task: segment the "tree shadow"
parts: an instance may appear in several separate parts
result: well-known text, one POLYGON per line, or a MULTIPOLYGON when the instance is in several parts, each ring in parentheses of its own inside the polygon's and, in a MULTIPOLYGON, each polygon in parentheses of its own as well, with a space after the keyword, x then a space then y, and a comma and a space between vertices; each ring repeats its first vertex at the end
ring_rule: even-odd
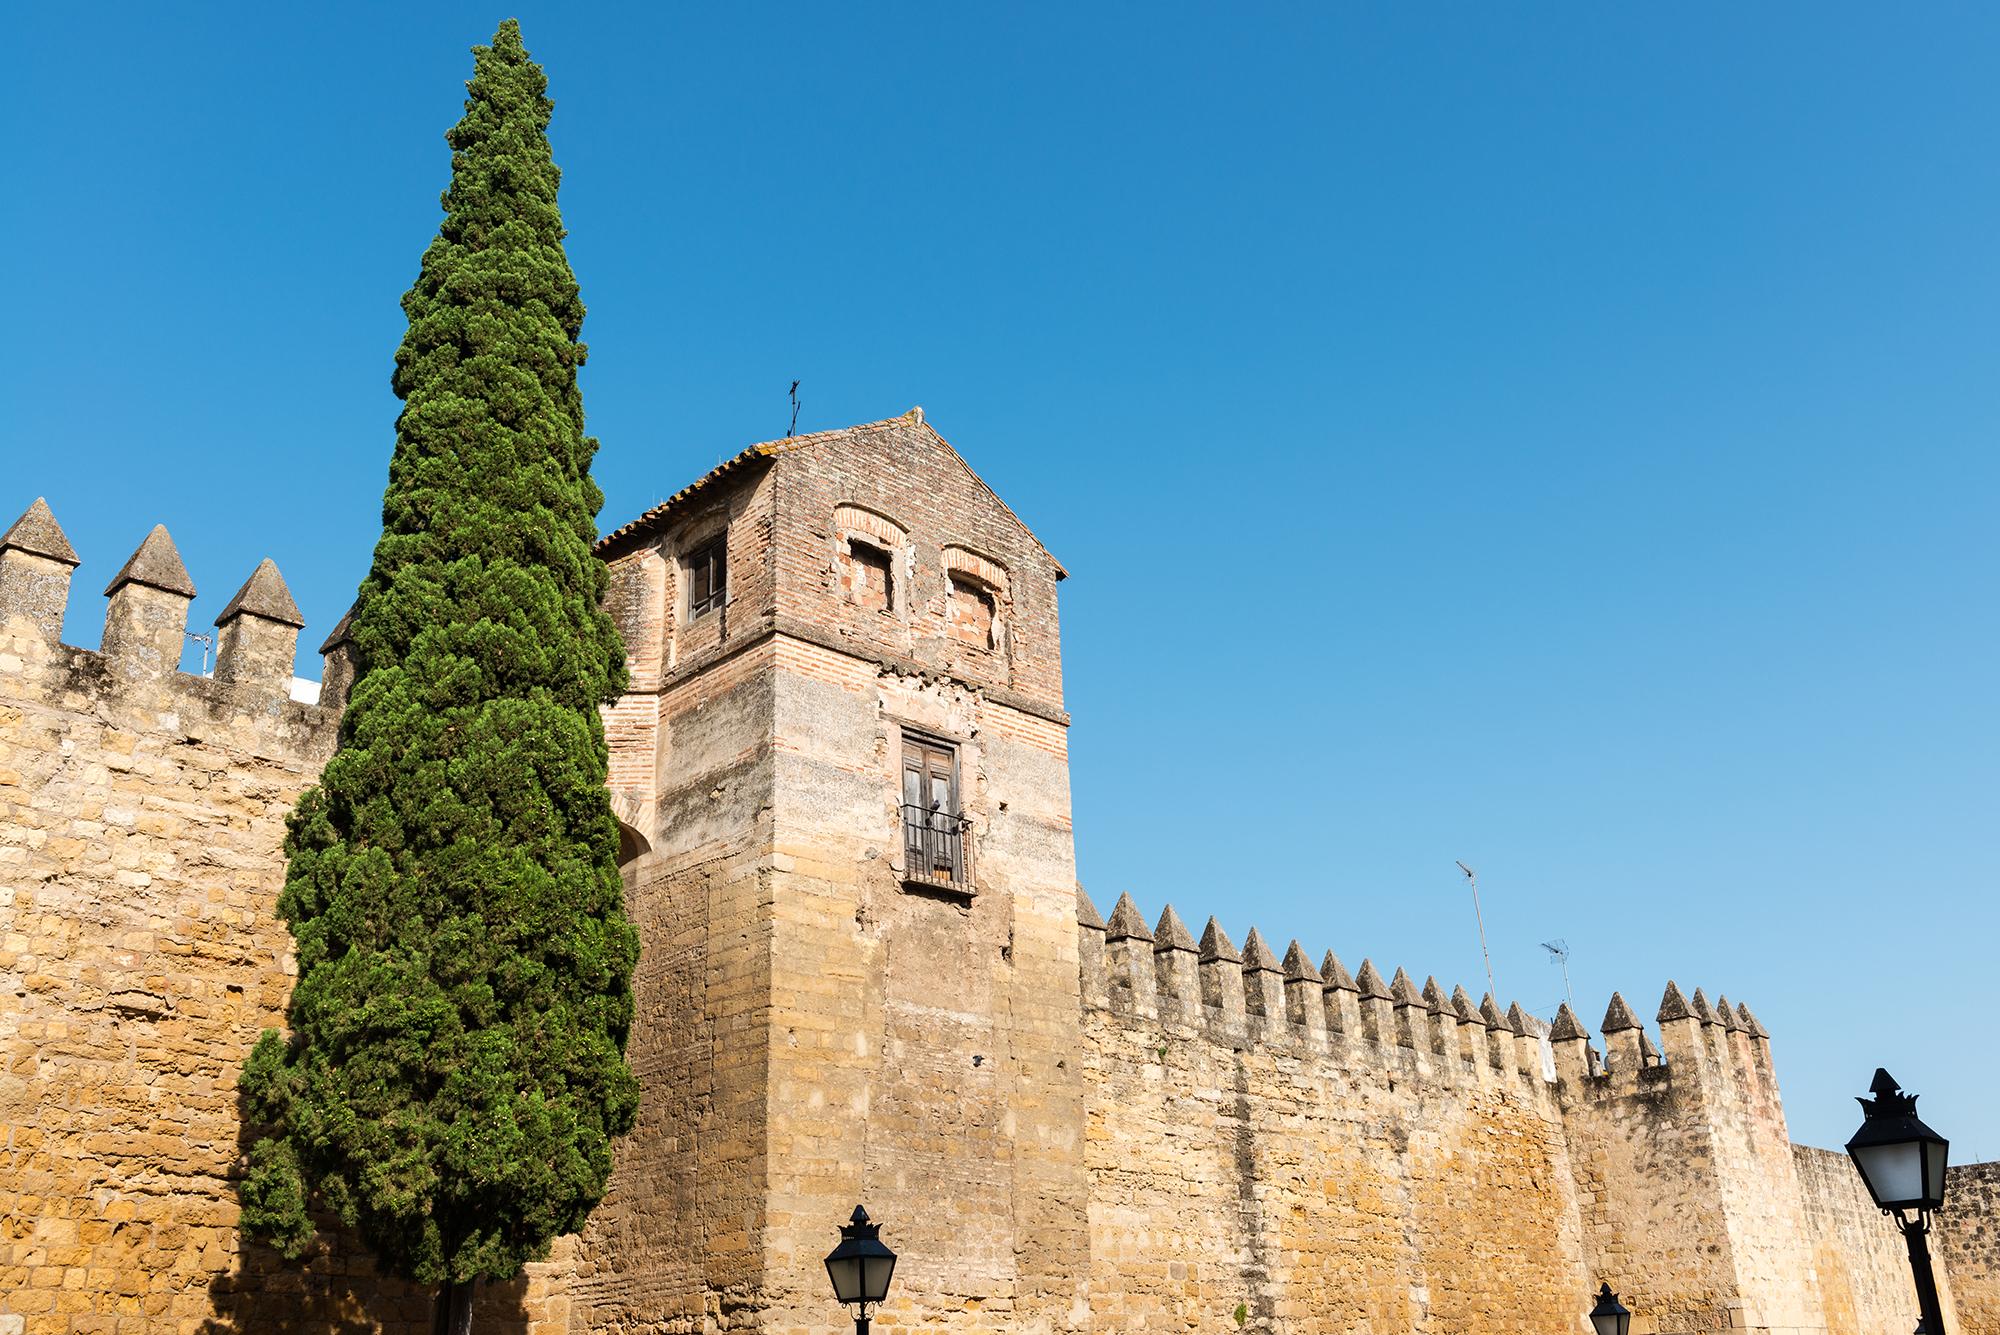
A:
MULTIPOLYGON (((210 1315, 198 1328, 198 1335, 432 1335, 435 1293, 427 1287, 381 1274, 364 1248, 333 1216, 316 1216, 319 1234, 304 1256, 290 1261, 265 1244, 241 1236, 231 1270, 215 1275, 208 1286, 210 1315)), ((502 1283, 482 1283, 475 1308, 474 1329, 482 1335, 512 1335, 529 1330, 530 1318, 524 1302, 528 1282, 525 1277, 502 1283)), ((250 1119, 246 1097, 237 1091, 237 1153, 228 1174, 232 1194, 245 1171, 257 1130, 250 1119)))

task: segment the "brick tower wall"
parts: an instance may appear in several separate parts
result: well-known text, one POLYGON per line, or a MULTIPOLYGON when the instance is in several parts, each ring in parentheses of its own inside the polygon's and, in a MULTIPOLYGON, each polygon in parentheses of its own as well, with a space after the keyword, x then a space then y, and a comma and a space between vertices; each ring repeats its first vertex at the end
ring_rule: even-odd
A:
POLYGON ((772 944, 772 813, 776 656, 771 636, 770 527, 773 480, 762 466, 697 498, 653 542, 612 556, 609 604, 627 645, 630 687, 607 717, 613 803, 632 839, 628 904, 643 944, 635 979, 635 1024, 627 1056, 643 1088, 638 1124, 617 1148, 609 1190, 576 1245, 571 1330, 634 1334, 755 1328, 763 1302, 768 1163, 766 1121, 772 944), (676 552, 722 533, 728 537, 730 602, 719 612, 690 623, 676 552))
POLYGON ((919 1314, 942 1329, 1075 1329, 1085 1262, 1075 947, 1065 731, 1059 692, 1053 561, 916 414, 874 427, 780 443, 738 456, 645 523, 607 539, 614 607, 635 665, 631 692, 612 712, 614 801, 650 847, 635 861, 635 904, 652 958, 641 966, 641 1023, 658 1016, 660 1036, 635 1035, 634 1062, 663 1121, 621 1152, 610 1195, 581 1242, 571 1294, 581 1327, 649 1331, 701 1329, 844 1330, 819 1261, 857 1201, 882 1218, 905 1257, 884 1323, 919 1314), (906 886, 900 804, 904 729, 954 745, 965 811, 975 821, 967 886, 906 886), (726 531, 730 576, 725 606, 700 616, 690 606, 687 559, 726 531), (952 630, 952 576, 984 592, 995 628, 983 641, 952 630), (859 547, 890 580, 871 589, 850 564, 859 547))

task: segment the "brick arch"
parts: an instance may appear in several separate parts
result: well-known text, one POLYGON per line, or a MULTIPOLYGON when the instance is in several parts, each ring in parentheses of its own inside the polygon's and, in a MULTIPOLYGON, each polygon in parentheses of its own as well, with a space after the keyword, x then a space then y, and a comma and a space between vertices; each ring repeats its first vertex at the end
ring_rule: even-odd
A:
POLYGON ((885 514, 851 502, 842 502, 834 507, 833 520, 837 538, 844 543, 849 536, 857 534, 872 538, 882 545, 892 549, 906 545, 909 533, 905 527, 885 514))
POLYGON ((969 577, 973 580, 986 585, 1004 600, 1010 593, 1008 569, 998 561, 957 544, 947 544, 943 549, 943 560, 947 572, 969 577))

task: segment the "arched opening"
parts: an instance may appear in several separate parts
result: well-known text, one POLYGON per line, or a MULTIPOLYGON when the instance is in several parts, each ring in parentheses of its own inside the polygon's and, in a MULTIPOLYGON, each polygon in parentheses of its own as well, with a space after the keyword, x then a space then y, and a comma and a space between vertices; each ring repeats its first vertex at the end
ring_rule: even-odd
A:
POLYGON ((619 839, 618 864, 622 868, 629 864, 650 850, 650 843, 636 830, 623 821, 618 821, 619 839))

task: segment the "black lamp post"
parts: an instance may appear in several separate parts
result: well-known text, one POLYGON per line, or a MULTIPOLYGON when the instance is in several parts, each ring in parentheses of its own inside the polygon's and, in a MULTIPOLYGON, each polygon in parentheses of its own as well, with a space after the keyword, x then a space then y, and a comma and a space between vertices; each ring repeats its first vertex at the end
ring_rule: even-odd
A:
POLYGON ((1875 1099, 1861 1099, 1865 1122, 1845 1146, 1876 1205, 1893 1218, 1906 1243, 1921 1312, 1920 1335, 1946 1335, 1927 1240, 1932 1213, 1940 1206, 1944 1197, 1948 1142, 1915 1116, 1916 1096, 1903 1093, 1894 1078, 1879 1067, 1870 1086, 1875 1099))
POLYGON ((1601 1286, 1595 1305, 1588 1315, 1596 1335, 1629 1335, 1632 1314, 1620 1301, 1606 1281, 1601 1286))
POLYGON ((848 1224, 840 1226, 841 1240, 824 1261, 838 1301, 855 1307, 856 1335, 867 1335, 870 1327, 869 1309, 883 1301, 889 1287, 897 1256, 879 1238, 880 1225, 870 1221, 864 1207, 857 1205, 848 1224))

